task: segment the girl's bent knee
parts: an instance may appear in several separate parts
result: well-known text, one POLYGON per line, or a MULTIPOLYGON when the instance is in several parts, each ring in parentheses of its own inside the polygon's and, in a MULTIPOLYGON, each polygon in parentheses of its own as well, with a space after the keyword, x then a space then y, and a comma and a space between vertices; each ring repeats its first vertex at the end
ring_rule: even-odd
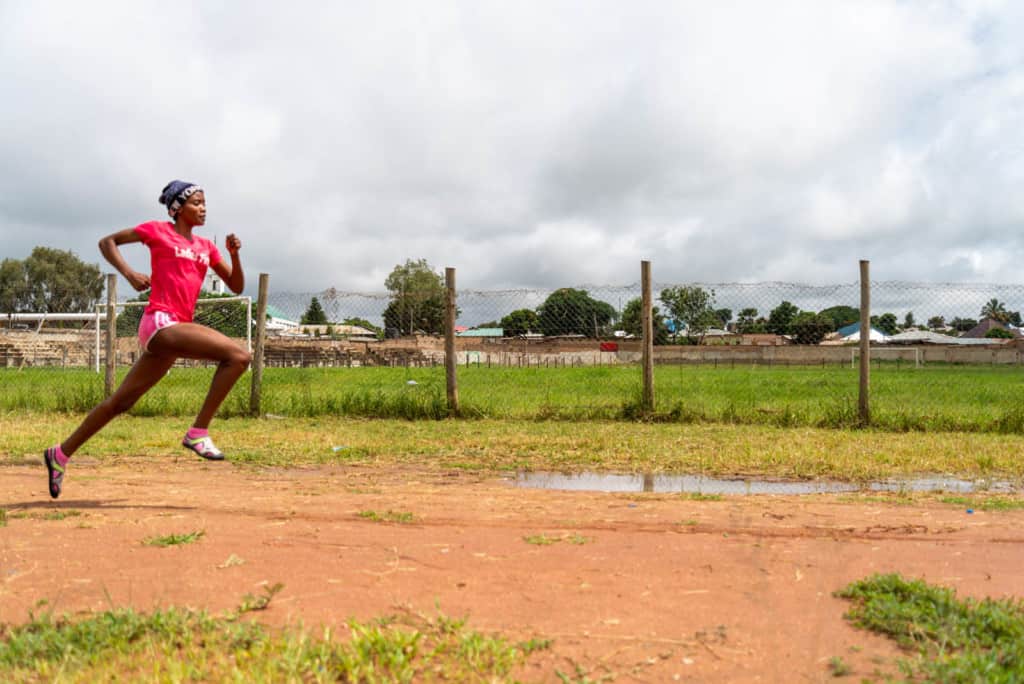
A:
POLYGON ((223 363, 236 368, 242 371, 249 367, 253 356, 248 352, 244 350, 240 350, 236 353, 232 353, 223 363))

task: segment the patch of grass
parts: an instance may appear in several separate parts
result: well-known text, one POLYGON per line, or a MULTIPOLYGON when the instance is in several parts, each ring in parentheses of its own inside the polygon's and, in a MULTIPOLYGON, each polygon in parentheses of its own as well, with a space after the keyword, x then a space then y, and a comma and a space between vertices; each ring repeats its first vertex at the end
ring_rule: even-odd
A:
POLYGON ((6 509, 0 509, 0 527, 6 527, 8 522, 6 509))
POLYGON ((987 497, 983 499, 975 499, 959 496, 948 496, 940 498, 941 503, 951 504, 982 511, 1004 511, 1024 509, 1024 499, 1020 499, 1004 497, 987 497))
MULTIPOLYGON (((813 427, 842 430, 860 427, 856 408, 857 370, 838 364, 834 366, 656 366, 655 382, 659 404, 653 416, 641 414, 639 368, 631 365, 566 368, 492 368, 473 366, 459 370, 460 417, 523 420, 576 421, 608 420, 777 427, 813 427)), ((956 431, 1024 435, 1024 409, 1014 400, 1021 381, 1018 367, 930 364, 917 370, 884 363, 874 367, 872 375, 872 421, 874 429, 897 433, 910 431, 941 432, 956 431)), ((292 418, 333 416, 432 421, 451 417, 446 404, 444 368, 266 368, 261 405, 265 413, 292 418)), ((27 368, 17 372, 0 372, 0 412, 85 413, 103 398, 103 378, 88 369, 27 368)), ((133 407, 133 416, 179 416, 192 414, 209 386, 210 368, 176 368, 133 407)), ((220 417, 242 417, 248 415, 248 387, 243 383, 235 386, 220 410, 220 417)), ((361 458, 359 451, 345 452, 336 458, 361 458)))
POLYGON ((193 543, 198 541, 205 535, 205 531, 200 530, 181 534, 172 534, 164 536, 155 536, 144 539, 142 543, 147 546, 164 547, 181 545, 193 543))
POLYGON ((954 590, 930 585, 921 580, 907 580, 897 574, 878 575, 853 583, 835 594, 854 603, 845 617, 859 627, 888 636, 917 656, 900 664, 910 679, 947 682, 1011 682, 1024 680, 1024 604, 1019 600, 957 599, 954 590))
POLYGON ((271 586, 264 587, 263 594, 258 596, 248 593, 244 596, 234 614, 236 617, 248 612, 262 611, 268 608, 274 596, 280 592, 284 587, 283 583, 278 582, 271 586))
MULTIPOLYGON (((441 469, 453 462, 476 463, 480 473, 525 470, 570 472, 677 473, 793 479, 831 479, 859 482, 931 473, 954 473, 965 478, 985 477, 1024 482, 1024 436, 970 433, 854 431, 716 424, 634 423, 608 420, 585 423, 584 429, 566 431, 564 423, 527 420, 417 421, 320 417, 288 420, 242 419, 219 420, 216 424, 218 445, 231 450, 231 466, 288 467, 339 463, 330 445, 344 442, 374 465, 441 469), (991 471, 982 475, 977 463, 963 454, 992 454, 991 471)), ((180 420, 123 416, 106 428, 99 439, 87 442, 78 453, 101 462, 178 455, 180 420)), ((33 451, 55 433, 72 432, 82 416, 49 414, 0 414, 0 434, 4 435, 0 462, 33 451)))
POLYGON ((829 659, 828 666, 831 673, 834 677, 843 677, 852 673, 852 670, 848 664, 839 656, 834 656, 829 659))
POLYGON ((466 621, 441 615, 435 618, 412 616, 348 623, 348 638, 338 640, 329 628, 316 635, 297 627, 272 630, 259 624, 238 619, 237 614, 218 617, 202 612, 172 608, 147 614, 128 609, 111 610, 79 619, 32 614, 28 623, 17 627, 0 624, 0 679, 7 681, 326 681, 371 682, 454 681, 484 682, 504 681, 533 654, 550 646, 548 640, 534 639, 518 643, 467 629, 466 621))
POLYGON ((414 515, 410 512, 398 512, 389 510, 384 512, 380 512, 372 510, 359 511, 357 515, 361 518, 370 520, 376 522, 390 522, 402 524, 410 523, 414 521, 414 515))
POLYGON ((43 515, 41 519, 48 520, 63 520, 70 517, 77 517, 82 515, 82 512, 74 509, 60 509, 58 510, 52 511, 43 515))
POLYGON ((550 536, 543 533, 540 534, 524 536, 523 539, 526 543, 541 546, 546 546, 565 541, 573 545, 582 545, 593 542, 593 538, 576 533, 559 536, 550 536))
POLYGON ((920 503, 920 499, 908 493, 898 493, 889 496, 881 495, 855 494, 843 495, 836 498, 837 502, 848 503, 862 504, 869 503, 875 503, 887 505, 912 505, 920 503))
POLYGON ((527 544, 542 546, 551 545, 556 543, 561 540, 556 537, 550 537, 542 533, 541 534, 529 535, 522 537, 527 544))
POLYGON ((696 501, 721 501, 724 496, 717 494, 707 494, 696 492, 680 495, 685 499, 696 501))

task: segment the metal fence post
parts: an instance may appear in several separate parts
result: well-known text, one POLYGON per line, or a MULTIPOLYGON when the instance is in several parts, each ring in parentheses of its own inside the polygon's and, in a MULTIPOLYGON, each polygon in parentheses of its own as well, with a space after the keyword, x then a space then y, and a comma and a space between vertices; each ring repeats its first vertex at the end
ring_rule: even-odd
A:
POLYGON ((265 273, 260 273, 259 280, 256 325, 256 336, 251 367, 252 371, 250 399, 250 415, 259 416, 261 409, 261 389, 264 364, 264 352, 266 332, 266 318, 269 276, 265 273))
POLYGON ((116 274, 107 274, 106 341, 105 396, 109 397, 114 393, 116 359, 116 286, 117 278, 116 274))
POLYGON ((453 415, 458 415, 459 411, 457 380, 457 363, 455 341, 456 300, 455 268, 447 267, 445 271, 446 290, 445 309, 445 357, 447 400, 449 412, 453 415))
POLYGON ((655 406, 653 367, 653 346, 654 342, 653 319, 653 305, 650 261, 641 261, 642 311, 642 345, 643 385, 642 410, 645 415, 653 414, 655 406))
POLYGON ((861 424, 865 426, 870 425, 870 336, 871 332, 870 311, 870 291, 869 260, 860 260, 860 267, 860 362, 859 385, 859 416, 861 424))

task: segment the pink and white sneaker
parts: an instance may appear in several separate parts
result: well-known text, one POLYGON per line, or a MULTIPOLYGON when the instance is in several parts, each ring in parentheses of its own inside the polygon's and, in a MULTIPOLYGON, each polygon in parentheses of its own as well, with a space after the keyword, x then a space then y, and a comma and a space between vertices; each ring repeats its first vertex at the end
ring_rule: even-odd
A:
POLYGON ((207 460, 219 461, 225 459, 224 455, 215 445, 212 439, 209 435, 195 438, 191 438, 186 435, 182 441, 182 445, 199 456, 207 460))

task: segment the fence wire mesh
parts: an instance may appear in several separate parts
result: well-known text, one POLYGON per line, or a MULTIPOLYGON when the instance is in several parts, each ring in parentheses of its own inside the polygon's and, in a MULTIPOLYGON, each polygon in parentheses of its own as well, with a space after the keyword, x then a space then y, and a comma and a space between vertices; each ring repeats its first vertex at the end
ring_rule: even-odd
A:
MULTIPOLYGON (((654 283, 653 294, 658 409, 673 419, 808 424, 846 420, 854 414, 860 284, 810 285, 780 282, 754 283, 654 283)), ((560 289, 458 290, 456 357, 461 407, 466 415, 521 418, 612 418, 637 415, 640 393, 640 284, 620 286, 588 285, 560 289)), ((443 288, 351 293, 335 289, 314 292, 269 292, 262 406, 266 414, 446 417, 443 288)), ((896 401, 912 389, 915 401, 943 424, 1006 425, 1013 423, 1005 382, 1018 383, 1020 310, 1024 307, 1024 285, 950 284, 878 281, 871 283, 873 357, 882 371, 898 371, 899 380, 875 382, 876 393, 896 401), (990 403, 968 420, 956 418, 958 400, 952 395, 967 384, 990 403), (912 380, 909 371, 961 363, 955 382, 946 374, 912 380), (977 380, 980 366, 1001 369, 998 381, 977 380)), ((102 398, 106 345, 102 295, 83 311, 29 311, 25 302, 0 316, 0 368, 16 372, 0 372, 1 408, 52 408, 86 411, 102 398), (43 402, 37 387, 51 384, 60 389, 43 402)), ((208 363, 183 361, 133 409, 140 414, 190 414, 197 409, 213 375, 208 363)), ((202 299, 195 320, 224 332, 246 347, 255 324, 248 298, 202 299)), ((114 353, 120 377, 138 357, 137 325, 144 302, 120 302, 114 353)), ((243 380, 231 395, 221 414, 246 413, 249 387, 243 380)), ((14 300, 0 290, 0 302, 14 300)))

